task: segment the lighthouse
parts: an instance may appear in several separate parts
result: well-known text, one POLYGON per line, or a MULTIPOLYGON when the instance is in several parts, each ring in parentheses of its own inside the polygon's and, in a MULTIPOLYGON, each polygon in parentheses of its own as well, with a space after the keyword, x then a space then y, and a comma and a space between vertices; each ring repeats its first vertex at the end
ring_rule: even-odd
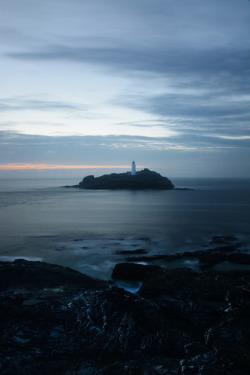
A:
POLYGON ((132 161, 131 174, 132 175, 136 175, 136 165, 134 161, 132 161))

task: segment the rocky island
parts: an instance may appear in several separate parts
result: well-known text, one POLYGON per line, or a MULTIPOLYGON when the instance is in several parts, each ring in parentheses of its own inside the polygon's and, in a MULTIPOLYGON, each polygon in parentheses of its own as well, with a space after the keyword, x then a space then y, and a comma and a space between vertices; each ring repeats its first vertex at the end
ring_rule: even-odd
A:
POLYGON ((150 189, 163 190, 174 189, 174 186, 171 181, 167 178, 162 176, 158 173, 147 169, 142 170, 135 173, 137 174, 132 174, 131 172, 123 173, 114 173, 101 176, 96 178, 92 175, 85 177, 78 185, 74 185, 73 187, 83 189, 92 189, 99 190, 108 189, 112 190, 117 189, 122 189, 141 190, 150 189))

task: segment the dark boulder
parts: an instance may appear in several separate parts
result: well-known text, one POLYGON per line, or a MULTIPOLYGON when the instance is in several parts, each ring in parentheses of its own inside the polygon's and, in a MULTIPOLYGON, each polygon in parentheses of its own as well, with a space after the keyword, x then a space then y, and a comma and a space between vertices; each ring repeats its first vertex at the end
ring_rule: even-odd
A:
POLYGON ((157 266, 146 266, 141 264, 131 263, 119 263, 117 264, 116 264, 112 274, 112 278, 114 279, 125 280, 139 280, 141 281, 147 278, 152 277, 158 273, 161 269, 161 267, 157 266))
POLYGON ((138 361, 135 368, 144 368, 146 359, 155 357, 182 357, 185 353, 184 347, 190 343, 190 338, 180 330, 165 324, 165 319, 159 310, 158 306, 141 297, 112 286, 107 282, 97 281, 70 269, 39 262, 29 262, 21 260, 11 263, 0 263, 1 276, 4 281, 0 294, 0 319, 1 339, 0 343, 1 357, 0 364, 1 374, 73 374, 78 373, 99 374, 106 368, 113 367, 112 362, 138 361))
POLYGON ((174 374, 187 375, 191 374, 200 375, 245 375, 249 373, 249 342, 250 328, 249 320, 250 272, 244 271, 217 272, 213 271, 199 273, 186 269, 167 270, 157 266, 149 266, 125 264, 116 267, 116 276, 142 280, 142 284, 139 294, 133 294, 113 286, 110 282, 99 281, 67 268, 40 262, 31 262, 20 260, 12 263, 0 263, 0 272, 2 281, 0 293, 0 327, 1 331, 0 350, 0 372, 4 375, 17 374, 24 375, 43 374, 78 375, 82 374, 95 375, 136 375, 140 374, 165 375, 174 374))
POLYGON ((0 286, 0 290, 4 290, 7 288, 19 286, 20 287, 34 288, 43 287, 57 287, 63 285, 71 285, 75 286, 77 285, 88 288, 97 288, 105 284, 104 282, 90 277, 72 269, 54 264, 50 264, 43 262, 32 262, 21 259, 19 259, 12 262, 0 262, 1 281, 0 286))

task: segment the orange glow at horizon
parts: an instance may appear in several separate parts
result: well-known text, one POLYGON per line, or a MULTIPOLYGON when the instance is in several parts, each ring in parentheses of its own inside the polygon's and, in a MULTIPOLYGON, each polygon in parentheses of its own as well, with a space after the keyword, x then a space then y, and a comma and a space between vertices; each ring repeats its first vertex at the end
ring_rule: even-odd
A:
POLYGON ((6 164, 0 164, 0 170, 32 170, 30 169, 37 170, 42 170, 61 169, 109 169, 116 168, 129 169, 132 167, 129 165, 65 165, 55 164, 35 163, 10 163, 6 164))

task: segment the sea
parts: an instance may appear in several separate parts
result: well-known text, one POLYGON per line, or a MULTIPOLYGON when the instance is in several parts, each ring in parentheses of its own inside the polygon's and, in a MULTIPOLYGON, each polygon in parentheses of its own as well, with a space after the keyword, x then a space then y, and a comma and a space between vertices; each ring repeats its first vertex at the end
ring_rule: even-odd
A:
POLYGON ((66 178, 0 179, 0 261, 10 261, 17 259, 38 260, 70 267, 93 277, 109 280, 115 264, 125 261, 126 256, 122 252, 144 251, 149 255, 169 254, 206 249, 210 247, 214 236, 236 236, 238 241, 242 243, 247 252, 250 248, 250 179, 176 178, 170 178, 177 188, 186 188, 190 190, 140 191, 116 190, 82 190, 74 188, 67 188, 63 186, 78 184, 81 179, 72 179, 66 178))

